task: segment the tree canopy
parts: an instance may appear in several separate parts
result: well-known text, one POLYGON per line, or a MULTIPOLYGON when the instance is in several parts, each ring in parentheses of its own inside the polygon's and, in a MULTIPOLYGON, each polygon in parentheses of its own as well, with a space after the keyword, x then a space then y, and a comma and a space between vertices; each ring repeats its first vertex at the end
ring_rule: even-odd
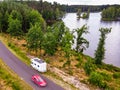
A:
POLYGON ((83 34, 87 34, 88 32, 86 24, 85 26, 84 24, 81 28, 75 29, 76 34, 77 32, 76 43, 76 51, 79 52, 83 52, 83 49, 84 51, 87 47, 88 49, 89 43, 83 36, 83 34))
POLYGON ((119 8, 115 7, 110 7, 108 8, 103 10, 101 16, 102 16, 102 20, 117 20, 118 18, 119 16, 120 18, 120 6, 119 8))
POLYGON ((111 28, 102 28, 98 30, 101 32, 101 37, 100 37, 98 46, 96 51, 95 52, 95 63, 98 64, 102 64, 102 60, 104 59, 105 53, 105 49, 104 45, 105 45, 106 34, 110 33, 111 32, 111 28))

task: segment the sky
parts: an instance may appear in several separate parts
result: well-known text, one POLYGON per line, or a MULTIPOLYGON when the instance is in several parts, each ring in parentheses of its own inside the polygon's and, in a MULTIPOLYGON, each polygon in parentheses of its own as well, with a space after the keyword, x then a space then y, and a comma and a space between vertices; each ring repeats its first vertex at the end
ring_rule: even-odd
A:
POLYGON ((62 4, 75 5, 103 5, 110 4, 108 5, 119 4, 120 6, 120 0, 44 0, 42 1, 54 2, 54 1, 59 3, 62 4))

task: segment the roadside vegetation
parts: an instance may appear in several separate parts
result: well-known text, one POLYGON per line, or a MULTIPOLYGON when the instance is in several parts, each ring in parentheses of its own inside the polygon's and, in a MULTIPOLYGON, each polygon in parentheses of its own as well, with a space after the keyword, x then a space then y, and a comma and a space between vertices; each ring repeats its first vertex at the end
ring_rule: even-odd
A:
POLYGON ((9 68, 8 67, 0 58, 0 90, 32 90, 32 87, 31 87, 26 83, 16 74, 9 68))
POLYGON ((105 52, 105 46, 104 48, 105 42, 106 37, 107 39, 107 34, 111 33, 111 28, 104 28, 104 27, 99 29, 100 33, 101 33, 99 41, 98 48, 96 49, 94 58, 84 55, 83 51, 87 49, 89 46, 89 42, 82 36, 85 34, 89 34, 88 27, 87 25, 84 25, 80 28, 78 28, 72 31, 72 32, 66 27, 62 21, 59 21, 55 23, 50 26, 47 25, 46 22, 42 16, 38 11, 28 7, 27 5, 19 3, 13 2, 7 3, 9 2, 4 2, 0 3, 1 10, 0 11, 1 12, 0 19, 0 23, 1 37, 6 38, 7 42, 7 44, 11 49, 15 51, 18 56, 24 58, 23 62, 27 63, 29 65, 30 61, 26 56, 26 55, 30 55, 39 57, 43 59, 49 64, 53 67, 56 67, 68 74, 74 76, 80 81, 88 85, 93 90, 99 87, 100 88, 106 90, 119 90, 120 88, 120 84, 119 86, 120 80, 120 68, 115 67, 111 65, 107 65, 102 62, 104 58, 105 52), (72 48, 73 44, 76 44, 76 48, 72 48), (75 32, 78 35, 74 36, 75 32), (24 7, 24 9, 19 7, 24 7))

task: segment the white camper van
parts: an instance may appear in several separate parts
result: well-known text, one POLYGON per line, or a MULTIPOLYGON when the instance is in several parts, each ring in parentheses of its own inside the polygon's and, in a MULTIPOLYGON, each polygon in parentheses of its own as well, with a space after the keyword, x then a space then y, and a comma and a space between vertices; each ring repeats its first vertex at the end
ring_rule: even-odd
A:
POLYGON ((47 70, 47 63, 44 61, 38 58, 35 58, 31 59, 31 65, 32 67, 40 72, 46 72, 47 70))

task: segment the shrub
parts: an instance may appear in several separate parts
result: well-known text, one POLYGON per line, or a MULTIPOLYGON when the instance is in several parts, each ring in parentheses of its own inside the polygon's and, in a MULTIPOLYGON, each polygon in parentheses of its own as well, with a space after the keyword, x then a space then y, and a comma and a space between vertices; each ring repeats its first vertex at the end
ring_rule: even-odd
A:
POLYGON ((28 57, 27 57, 25 53, 24 53, 17 47, 13 44, 12 43, 8 43, 8 45, 12 50, 16 52, 16 54, 23 58, 24 59, 24 63, 25 61, 28 65, 30 62, 30 61, 28 57))
POLYGON ((80 54, 79 54, 77 58, 78 64, 74 65, 78 68, 82 65, 83 60, 82 62, 82 58, 80 54))
POLYGON ((103 79, 107 81, 111 81, 112 80, 112 76, 106 73, 107 72, 102 72, 100 73, 103 77, 103 79))
POLYGON ((12 82, 12 86, 13 90, 21 90, 21 88, 17 82, 12 82))
POLYGON ((117 67, 109 64, 105 64, 103 63, 101 68, 105 69, 112 72, 120 72, 120 68, 117 67))
POLYGON ((120 72, 117 72, 113 74, 113 77, 117 79, 118 78, 120 78, 120 72))
POLYGON ((66 67, 66 64, 69 68, 71 62, 72 61, 68 60, 63 64, 63 67, 66 67))
POLYGON ((99 86, 101 88, 105 88, 103 89, 108 88, 107 85, 107 83, 102 80, 104 80, 102 75, 100 73, 96 72, 92 72, 88 80, 89 80, 90 83, 94 85, 99 86))
POLYGON ((90 59, 85 63, 84 68, 84 69, 87 75, 90 75, 91 73, 91 72, 95 71, 96 67, 95 64, 94 64, 92 59, 90 59))

